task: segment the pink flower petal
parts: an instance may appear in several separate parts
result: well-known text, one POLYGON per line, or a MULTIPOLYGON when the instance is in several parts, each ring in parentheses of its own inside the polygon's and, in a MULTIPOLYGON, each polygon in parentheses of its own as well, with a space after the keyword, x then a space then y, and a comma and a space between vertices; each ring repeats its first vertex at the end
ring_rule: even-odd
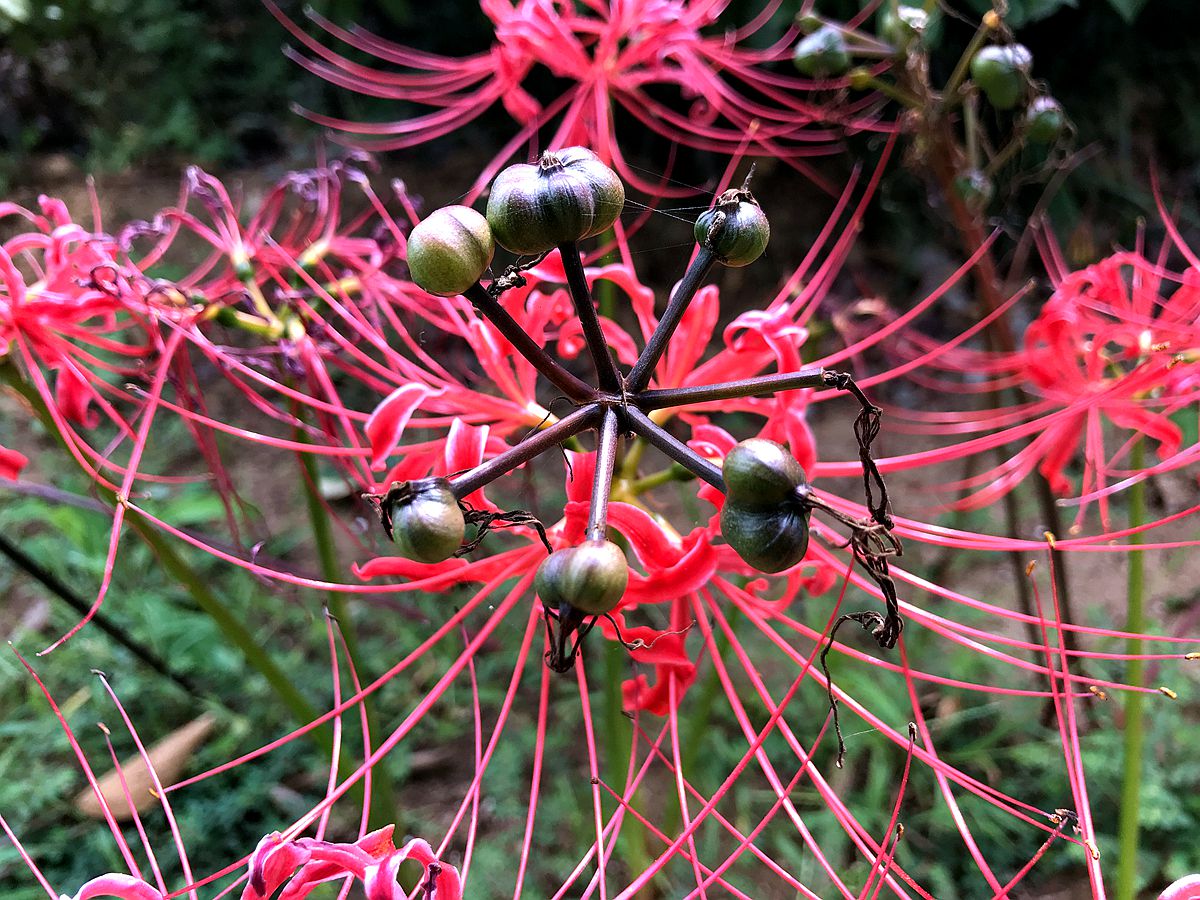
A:
POLYGON ((22 469, 28 464, 28 458, 20 452, 0 446, 0 479, 17 480, 22 469))
POLYGON ((155 888, 140 879, 128 875, 118 874, 109 874, 93 879, 85 884, 71 900, 92 900, 92 898, 113 897, 123 900, 163 900, 163 894, 155 888))
POLYGON ((381 402, 371 414, 364 425, 364 430, 372 450, 372 468, 379 470, 385 467, 387 457, 395 450, 412 415, 424 400, 442 392, 417 383, 400 386, 381 402))

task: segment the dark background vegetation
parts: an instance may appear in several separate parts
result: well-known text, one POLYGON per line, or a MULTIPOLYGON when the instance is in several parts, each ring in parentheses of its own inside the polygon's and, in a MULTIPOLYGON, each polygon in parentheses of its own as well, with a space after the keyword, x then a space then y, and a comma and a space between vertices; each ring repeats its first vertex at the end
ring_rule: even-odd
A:
MULTIPOLYGON (((292 102, 346 118, 400 117, 405 112, 331 88, 282 58, 283 31, 262 6, 241 0, 66 0, 58 4, 0 0, 0 194, 27 202, 58 184, 80 185, 83 172, 169 200, 184 164, 260 178, 310 164, 320 131, 289 111, 292 102)), ((1200 15, 1193 0, 1012 0, 1008 20, 1035 55, 1035 76, 1048 82, 1078 128, 1077 146, 1097 150, 1067 181, 1051 209, 1055 228, 1075 263, 1089 262, 1132 235, 1138 216, 1154 217, 1147 173, 1156 165, 1185 228, 1192 229, 1200 162, 1200 15)), ((117 687, 147 734, 163 734, 204 709, 216 710, 222 725, 194 765, 211 766, 293 726, 286 713, 209 622, 130 539, 106 610, 119 626, 204 684, 198 696, 180 692, 92 629, 38 665, 92 754, 105 758, 90 709, 106 708, 88 668, 121 672, 117 687)), ((122 866, 109 840, 66 801, 83 783, 39 695, 10 655, 0 658, 0 807, 60 888, 71 891, 88 876, 122 866)), ((323 787, 318 751, 297 743, 216 786, 190 791, 179 801, 194 868, 207 873, 248 850, 266 829, 305 810, 323 787)), ((1055 737, 999 701, 988 706, 938 707, 937 737, 956 765, 1024 772, 1030 800, 1050 809, 1067 799, 1055 737)), ((253 623, 315 704, 329 700, 319 598, 280 591, 193 554, 190 561, 253 623)), ((895 168, 858 252, 875 265, 874 282, 917 289, 928 260, 960 258, 917 173, 895 168)), ((1200 763, 1188 745, 1152 739, 1157 763, 1146 770, 1145 873, 1159 884, 1197 863, 1193 848, 1200 829, 1200 763)), ((0 494, 0 529, 88 597, 98 580, 108 535, 107 517, 7 492, 0 494)), ((489 44, 489 23, 472 2, 326 0, 315 7, 338 23, 356 21, 383 35, 452 55, 478 51, 489 44)), ((398 750, 386 763, 402 788, 396 817, 415 834, 444 821, 446 803, 460 799, 467 782, 455 753, 469 753, 467 698, 430 719, 447 736, 443 755, 398 750)), ((479 871, 506 871, 508 848, 519 839, 524 799, 532 706, 517 714, 494 770, 513 773, 485 814, 497 841, 479 851, 479 871)), ((46 601, 26 576, 0 561, 3 636, 29 649, 71 625, 74 613, 46 601)), ((913 869, 942 897, 958 896, 972 869, 932 803, 905 819, 915 854, 929 862, 913 869)), ((371 607, 359 625, 373 674, 395 662, 395 648, 419 641, 438 607, 415 602, 371 607)), ((404 153, 402 164, 413 169, 462 163, 464 186, 512 125, 498 108, 458 135, 404 153)), ((589 811, 578 808, 569 722, 562 724, 547 751, 562 771, 545 773, 542 816, 564 835, 587 833, 589 811)), ((856 765, 840 787, 881 811, 880 831, 891 803, 895 753, 868 733, 851 741, 856 765)), ((976 835, 1000 870, 1014 871, 1029 855, 1028 832, 967 804, 981 819, 976 835)), ((1119 777, 1120 731, 1112 727, 1091 736, 1087 761, 1100 811, 1112 810, 1119 777)), ((207 493, 182 490, 170 521, 199 528, 218 527, 222 512, 207 493)), ((701 785, 740 756, 733 741, 707 743, 691 762, 701 785)), ((1001 196, 993 210, 998 226, 1018 224, 1040 194, 1036 183, 1001 196)), ((19 859, 0 846, 0 895, 38 897, 19 859)), ((38 479, 82 495, 88 488, 58 460, 34 459, 38 479)), ((950 15, 934 64, 949 70, 971 29, 950 15)), ((264 553, 303 555, 305 534, 295 518, 282 522, 264 553)), ((50 446, 30 423, 0 416, 0 444, 50 446)), ((537 871, 553 874, 575 864, 575 843, 566 838, 541 850, 537 871)), ((711 681, 696 685, 695 741, 731 724, 703 704, 711 681)), ((502 654, 480 657, 485 709, 506 680, 502 654)), ((1030 896, 1052 893, 1056 871, 1076 861, 1061 853, 1040 863, 1030 896)), ((801 794, 796 802, 817 834, 837 832, 818 798, 801 794)), ((384 693, 378 714, 386 722, 413 703, 406 680, 384 693)), ((846 661, 839 676, 850 693, 870 690, 873 673, 846 661)), ((813 873, 786 836, 767 850, 799 873, 813 873)), ((904 697, 875 697, 871 707, 890 721, 905 718, 904 697)), ((703 178, 710 162, 685 155, 680 174, 703 178)), ((627 152, 654 160, 655 140, 636 136, 627 152)), ((832 17, 847 16, 858 4, 837 0, 818 7, 832 17)), ((1179 719, 1156 712, 1151 734, 1162 737, 1179 719)), ((965 680, 987 662, 965 655, 956 671, 965 680)), ((916 773, 912 794, 935 798, 927 773, 916 773)), ((758 3, 736 0, 727 15, 741 22, 758 3)), ((1163 601, 1177 609, 1196 600, 1182 587, 1163 601)), ((813 224, 801 213, 783 212, 800 235, 813 224)), ((302 509, 300 491, 277 504, 302 509)), ((772 25, 779 32, 791 11, 785 9, 772 25)), ((951 560, 943 576, 964 575, 951 560)), ((819 627, 823 611, 803 613, 819 627)), ((548 75, 534 90, 554 90, 548 75)))

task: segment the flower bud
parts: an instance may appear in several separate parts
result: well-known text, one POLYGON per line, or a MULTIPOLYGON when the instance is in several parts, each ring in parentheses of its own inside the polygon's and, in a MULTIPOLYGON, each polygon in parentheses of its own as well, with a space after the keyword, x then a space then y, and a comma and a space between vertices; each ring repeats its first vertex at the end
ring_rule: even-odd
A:
POLYGON ((423 563, 437 563, 450 559, 462 544, 465 532, 464 517, 446 479, 438 476, 404 483, 390 490, 384 499, 381 511, 384 523, 401 556, 423 563))
POLYGON ((1067 122, 1066 116, 1060 104, 1051 97, 1042 95, 1034 99, 1026 111, 1025 118, 1026 135, 1031 142, 1039 144, 1051 144, 1058 140, 1065 129, 1067 122))
POLYGON ((624 552, 615 544, 606 540, 589 540, 577 546, 557 550, 543 561, 535 575, 535 587, 543 602, 555 610, 566 604, 587 615, 601 615, 614 609, 625 592, 628 580, 628 568, 624 552))
POLYGON ((1022 97, 1028 85, 1028 75, 1032 65, 1032 54, 1023 44, 987 46, 978 51, 970 63, 971 76, 993 106, 1002 110, 1012 109, 1022 97))
POLYGON ((408 241, 407 258, 412 280, 426 292, 439 296, 452 296, 462 293, 478 281, 491 263, 494 253, 494 240, 485 218, 474 210, 463 206, 450 206, 435 211, 413 228, 408 241))
POLYGON ((760 206, 746 188, 728 190, 718 198, 714 207, 702 213, 695 223, 694 234, 699 244, 712 250, 724 265, 734 267, 745 266, 757 259, 766 248, 770 235, 769 223, 760 206))
POLYGON ((850 68, 850 59, 845 40, 840 30, 833 25, 826 25, 803 38, 796 45, 793 55, 793 62, 798 71, 807 76, 816 78, 842 75, 850 68))
POLYGON ((625 196, 624 187, 618 175, 591 151, 581 147, 570 147, 562 150, 544 153, 537 164, 518 164, 502 170, 493 183, 487 207, 487 219, 497 242, 510 251, 520 255, 538 255, 559 245, 595 236, 610 228, 622 212, 625 196))

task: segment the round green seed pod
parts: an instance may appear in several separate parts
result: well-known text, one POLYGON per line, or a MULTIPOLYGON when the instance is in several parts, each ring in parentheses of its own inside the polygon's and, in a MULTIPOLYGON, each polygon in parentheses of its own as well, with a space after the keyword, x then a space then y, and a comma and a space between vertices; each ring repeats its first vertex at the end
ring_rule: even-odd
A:
POLYGON ((922 4, 901 2, 894 5, 887 1, 880 7, 877 18, 877 34, 900 53, 905 53, 915 46, 924 49, 931 49, 939 44, 942 32, 941 10, 936 7, 928 11, 922 4))
POLYGON ((518 164, 502 170, 493 183, 487 206, 487 219, 497 242, 511 252, 521 255, 538 255, 561 245, 601 234, 613 225, 623 209, 625 197, 624 187, 618 175, 591 151, 581 146, 545 153, 536 164, 518 164))
POLYGON ((727 498, 720 515, 722 533, 726 541, 747 564, 763 572, 776 573, 793 567, 803 559, 808 547, 810 508, 800 500, 783 501, 773 510, 745 509, 727 498))
POLYGON ((542 562, 535 576, 535 587, 540 598, 554 610, 567 605, 587 615, 600 615, 610 612, 616 607, 624 593, 628 582, 628 567, 624 553, 616 544, 606 540, 586 541, 578 546, 556 550, 542 562))
POLYGON ((1027 138, 1033 143, 1045 145, 1055 143, 1067 128, 1067 118, 1060 104, 1051 97, 1042 95, 1034 99, 1026 110, 1025 117, 1025 129, 1027 138))
POLYGON ((702 246, 712 250, 723 264, 730 267, 740 267, 750 264, 764 252, 770 237, 770 225, 760 206, 748 190, 741 188, 727 191, 719 197, 714 207, 702 213, 695 223, 694 232, 696 241, 702 246))
POLYGON ((793 62, 798 71, 807 76, 816 78, 842 75, 849 69, 851 62, 846 43, 841 31, 834 26, 826 25, 801 39, 797 44, 793 53, 793 62))
POLYGON ((970 169, 957 176, 954 182, 955 189, 959 196, 970 209, 978 211, 986 208, 994 193, 994 186, 992 181, 981 171, 977 169, 970 169))
POLYGON ((465 533, 465 519, 446 478, 431 477, 405 483, 391 490, 384 499, 382 509, 385 527, 389 529, 399 555, 423 563, 437 563, 449 559, 462 545, 465 533))
POLYGON ((791 568, 804 557, 808 545, 811 508, 807 501, 807 482, 803 469, 786 448, 773 441, 756 438, 739 443, 729 453, 723 462, 722 472, 726 487, 726 500, 722 508, 720 520, 724 539, 748 564, 761 571, 772 573, 791 568))
POLYGON ((494 255, 495 243, 486 219, 475 210, 462 206, 450 206, 435 211, 413 228, 408 241, 407 258, 412 280, 426 292, 439 296, 453 296, 464 292, 478 281, 490 264, 494 255))
POLYGON ((1014 108, 1028 88, 1030 71, 1032 66, 1032 55, 1024 45, 1017 44, 987 46, 978 51, 972 59, 970 65, 971 76, 992 105, 997 109, 1006 110, 1014 108))
POLYGON ((727 455, 723 463, 722 471, 728 500, 747 510, 770 510, 794 495, 796 491, 807 483, 804 470, 786 448, 776 442, 760 438, 753 438, 737 444, 727 455))

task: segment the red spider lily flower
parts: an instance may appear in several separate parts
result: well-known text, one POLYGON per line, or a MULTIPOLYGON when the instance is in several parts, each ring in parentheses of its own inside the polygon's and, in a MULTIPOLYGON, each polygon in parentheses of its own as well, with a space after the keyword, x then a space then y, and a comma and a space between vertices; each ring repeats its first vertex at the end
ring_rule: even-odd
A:
POLYGON ((1110 469, 1097 419, 1100 415, 1117 427, 1146 437, 1158 444, 1159 458, 1168 459, 1179 453, 1183 434, 1169 416, 1195 403, 1200 389, 1200 293, 1196 286, 1200 271, 1186 273, 1177 288, 1169 288, 1169 276, 1139 254, 1121 253, 1063 279, 1025 335, 1025 372, 1034 390, 1074 413, 1046 431, 1050 447, 1040 467, 1058 493, 1067 493, 1073 487, 1061 472, 1082 440, 1085 447, 1084 492, 1105 488, 1110 469))
POLYGON ((1174 273, 1140 253, 1120 252, 1078 272, 1066 272, 1047 237, 1044 252, 1056 289, 1026 330, 1022 349, 1011 355, 948 347, 938 349, 908 333, 917 360, 932 364, 921 377, 926 388, 972 396, 1018 387, 1032 398, 1008 407, 958 411, 904 410, 898 428, 933 435, 977 435, 907 459, 881 461, 883 471, 936 461, 943 463, 1018 441, 1023 445, 1002 463, 944 488, 967 490, 966 496, 950 505, 979 509, 1010 490, 1037 468, 1056 492, 1080 507, 1079 522, 1092 501, 1098 501, 1103 524, 1109 526, 1108 497, 1149 474, 1180 468, 1200 459, 1200 448, 1184 445, 1182 432, 1172 416, 1195 404, 1200 383, 1200 292, 1200 268, 1174 273), (1122 463, 1134 442, 1143 436, 1155 444, 1161 462, 1138 473, 1122 463), (1081 460, 1083 476, 1077 485, 1066 471, 1081 460), (937 370, 969 379, 965 384, 938 377, 937 370))
MULTIPOLYGON (((755 49, 747 40, 777 13, 779 1, 768 2, 743 28, 721 28, 727 2, 670 0, 598 0, 582 4, 537 0, 482 0, 480 8, 493 24, 496 41, 490 50, 460 58, 441 56, 390 42, 353 27, 346 29, 309 10, 307 15, 332 38, 401 68, 398 72, 358 64, 307 34, 269 1, 267 5, 309 55, 289 49, 290 58, 327 81, 365 95, 392 99, 431 108, 426 114, 381 124, 354 122, 302 111, 311 120, 354 135, 354 143, 373 149, 394 149, 416 145, 458 130, 499 101, 521 128, 495 162, 497 167, 549 122, 559 120, 547 146, 589 145, 636 188, 654 194, 677 192, 644 177, 624 159, 614 127, 614 111, 619 108, 674 142, 727 155, 747 153, 773 156, 807 171, 803 157, 833 152, 843 130, 881 129, 870 96, 825 107, 805 96, 830 84, 780 74, 770 65, 789 58, 798 32, 791 27, 771 46, 755 49), (560 96, 543 104, 522 86, 539 67, 570 84, 560 96), (656 88, 668 86, 691 107, 685 115, 660 99, 656 88)), ((482 173, 477 190, 494 175, 494 166, 482 173)))
POLYGON ((136 363, 147 355, 149 342, 138 314, 140 302, 131 308, 118 296, 125 285, 115 240, 74 223, 61 201, 42 196, 40 214, 9 204, 0 204, 0 215, 25 219, 29 226, 0 245, 0 358, 19 359, 42 396, 66 423, 93 430, 100 422, 99 407, 108 419, 123 424, 101 392, 94 371, 98 369, 120 375, 132 376, 136 363), (128 360, 125 365, 101 362, 99 355, 115 354, 128 360), (53 373, 53 390, 45 373, 53 373))

